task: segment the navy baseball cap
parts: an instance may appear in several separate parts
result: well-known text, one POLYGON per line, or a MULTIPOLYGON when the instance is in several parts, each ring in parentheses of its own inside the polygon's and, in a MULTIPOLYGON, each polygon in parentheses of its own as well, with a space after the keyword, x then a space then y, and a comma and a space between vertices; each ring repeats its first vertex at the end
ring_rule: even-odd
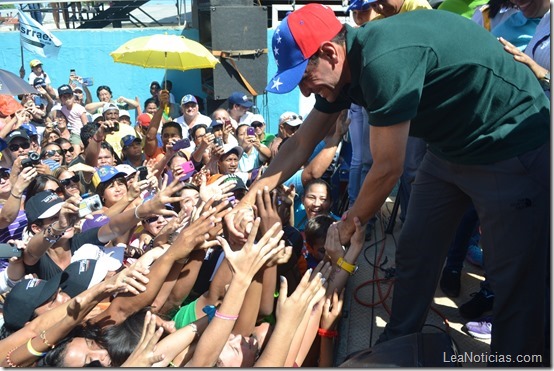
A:
POLYGON ((229 97, 228 99, 231 104, 235 104, 243 106, 249 108, 253 105, 253 102, 249 99, 247 95, 241 92, 233 92, 229 97))

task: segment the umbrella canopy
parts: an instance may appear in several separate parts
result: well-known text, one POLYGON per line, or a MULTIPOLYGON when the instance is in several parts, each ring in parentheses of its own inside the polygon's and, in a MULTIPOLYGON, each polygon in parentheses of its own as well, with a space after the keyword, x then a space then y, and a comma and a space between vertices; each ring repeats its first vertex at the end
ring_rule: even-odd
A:
POLYGON ((24 107, 10 95, 8 95, 0 94, 0 117, 7 117, 20 110, 24 107))
POLYGON ((207 68, 214 68, 218 61, 211 53, 211 52, 198 42, 188 39, 183 36, 160 34, 155 35, 146 36, 133 39, 127 42, 114 51, 110 53, 115 62, 130 64, 150 68, 159 68, 184 71, 187 70, 207 68))
POLYGON ((24 80, 19 77, 11 72, 6 70, 0 69, 0 94, 11 95, 13 96, 23 94, 40 94, 36 89, 24 80))

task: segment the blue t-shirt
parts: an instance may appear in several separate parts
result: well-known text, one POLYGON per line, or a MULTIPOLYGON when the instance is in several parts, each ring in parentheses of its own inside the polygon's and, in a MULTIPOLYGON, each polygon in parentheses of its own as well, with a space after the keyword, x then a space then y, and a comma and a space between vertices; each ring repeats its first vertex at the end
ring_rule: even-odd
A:
POLYGON ((491 33, 495 36, 504 38, 515 46, 521 51, 523 51, 534 35, 538 24, 542 18, 527 18, 520 12, 516 12, 504 21, 492 29, 491 33))

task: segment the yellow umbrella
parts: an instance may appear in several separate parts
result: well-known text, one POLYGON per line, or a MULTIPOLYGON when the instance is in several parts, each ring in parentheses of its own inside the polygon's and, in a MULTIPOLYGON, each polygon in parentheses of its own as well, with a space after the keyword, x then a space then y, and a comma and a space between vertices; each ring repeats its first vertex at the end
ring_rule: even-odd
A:
POLYGON ((184 71, 187 70, 207 68, 214 68, 219 61, 213 56, 211 52, 198 42, 188 39, 183 36, 162 34, 140 37, 131 40, 122 45, 116 50, 110 53, 115 62, 123 63, 140 66, 148 68, 159 68, 184 71))

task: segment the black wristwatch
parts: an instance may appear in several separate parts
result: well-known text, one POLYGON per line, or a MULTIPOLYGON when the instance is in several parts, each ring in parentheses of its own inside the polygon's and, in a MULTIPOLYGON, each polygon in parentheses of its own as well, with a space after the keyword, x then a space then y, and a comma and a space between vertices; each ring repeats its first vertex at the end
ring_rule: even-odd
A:
POLYGON ((541 78, 540 77, 539 82, 544 90, 550 90, 550 73, 548 70, 544 76, 544 77, 541 78))

